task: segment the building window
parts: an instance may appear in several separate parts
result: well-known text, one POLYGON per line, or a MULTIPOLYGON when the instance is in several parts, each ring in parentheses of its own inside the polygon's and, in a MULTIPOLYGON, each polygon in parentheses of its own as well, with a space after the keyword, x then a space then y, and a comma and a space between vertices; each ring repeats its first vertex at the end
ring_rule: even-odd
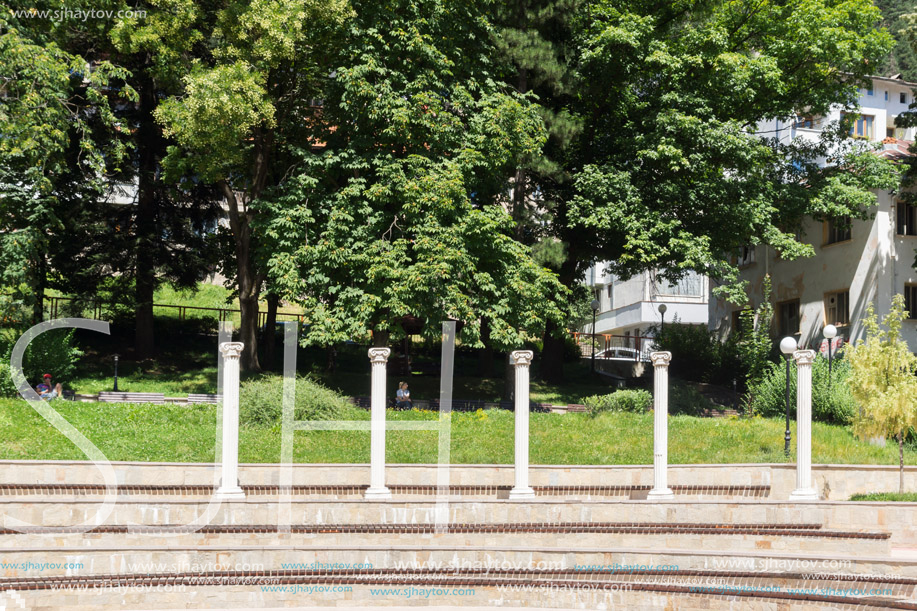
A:
POLYGON ((794 123, 793 127, 797 128, 808 129, 816 129, 816 127, 818 122, 814 115, 802 115, 797 117, 794 123))
POLYGON ((849 290, 845 290, 826 294, 824 299, 825 311, 825 324, 832 324, 838 326, 848 325, 849 321, 849 290))
POLYGON ((852 127, 851 131, 851 135, 858 138, 872 139, 873 132, 874 116, 863 115, 858 117, 852 127))
POLYGON ((851 220, 849 217, 842 219, 833 219, 829 220, 824 223, 824 244, 828 245, 851 240, 852 238, 851 220))
POLYGON ((751 245, 747 245, 740 248, 737 255, 737 266, 742 267, 750 265, 755 262, 755 246, 751 245))
POLYGON ((884 100, 887 101, 889 100, 889 93, 886 89, 886 91, 884 91, 884 100))
POLYGON ((613 295, 613 284, 609 284, 607 287, 607 295, 608 309, 610 310, 614 308, 613 295))
POLYGON ((778 335, 781 337, 798 334, 799 330, 799 317, 800 301, 797 299, 783 302, 777 304, 777 311, 778 335))
MULTIPOLYGON (((850 135, 856 138, 872 139, 873 137, 874 116, 870 115, 858 115, 851 126, 850 135)), ((841 113, 843 119, 848 113, 841 113)))
POLYGON ((917 236, 917 206, 910 205, 903 202, 898 202, 896 206, 896 233, 899 235, 917 236))
POLYGON ((866 95, 869 96, 873 96, 874 94, 874 90, 871 88, 866 90, 866 95))
POLYGON ((907 102, 907 93, 905 92, 900 92, 899 96, 899 100, 901 104, 906 104, 907 102))
POLYGON ((672 282, 660 276, 655 276, 656 292, 657 295, 688 296, 703 296, 703 277, 694 271, 689 271, 676 282, 672 282))
POLYGON ((917 285, 906 284, 904 287, 905 309, 907 310, 909 319, 917 319, 917 285))
POLYGON ((738 334, 742 333, 743 329, 743 312, 753 312, 753 308, 744 308, 746 309, 736 310, 732 312, 732 331, 738 334))

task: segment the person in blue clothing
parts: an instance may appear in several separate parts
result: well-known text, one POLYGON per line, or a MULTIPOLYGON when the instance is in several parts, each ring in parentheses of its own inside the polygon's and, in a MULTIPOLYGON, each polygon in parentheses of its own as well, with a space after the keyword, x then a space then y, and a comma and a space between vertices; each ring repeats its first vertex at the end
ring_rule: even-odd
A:
POLYGON ((36 391, 42 399, 49 400, 57 398, 62 396, 62 385, 59 383, 53 385, 51 374, 47 373, 43 375, 43 382, 37 385, 35 389, 36 391))
POLYGON ((403 382, 399 382, 399 387, 396 393, 396 406, 400 409, 410 409, 412 406, 412 402, 410 396, 410 392, 408 389, 408 383, 401 381, 403 382))

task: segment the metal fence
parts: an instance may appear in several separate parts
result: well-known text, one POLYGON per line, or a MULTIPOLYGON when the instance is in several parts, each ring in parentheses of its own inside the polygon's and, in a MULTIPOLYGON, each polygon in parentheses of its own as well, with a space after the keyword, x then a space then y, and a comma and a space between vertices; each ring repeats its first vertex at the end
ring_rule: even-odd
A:
POLYGON ((595 359, 606 359, 649 362, 650 354, 654 348, 654 338, 646 336, 604 334, 600 333, 594 334, 574 332, 573 336, 580 349, 581 355, 585 358, 591 358, 594 345, 595 359))

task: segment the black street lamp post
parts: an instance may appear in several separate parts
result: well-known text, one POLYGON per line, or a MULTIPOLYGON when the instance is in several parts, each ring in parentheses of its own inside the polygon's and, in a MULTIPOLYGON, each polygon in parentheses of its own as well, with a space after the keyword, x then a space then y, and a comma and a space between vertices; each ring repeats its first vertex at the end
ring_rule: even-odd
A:
POLYGON ((113 391, 116 392, 118 391, 118 367, 119 355, 115 354, 114 357, 114 380, 113 391))
POLYGON ((658 310, 661 316, 661 323, 660 334, 664 332, 664 324, 665 314, 667 310, 667 306, 665 304, 661 304, 658 306, 658 310))
POLYGON ((595 298, 591 303, 592 313, 593 311, 592 332, 592 340, 591 363, 591 371, 595 373, 595 340, 596 322, 596 318, 597 312, 600 307, 600 302, 595 298))
POLYGON ((790 454, 790 443, 791 439, 790 424, 790 362, 793 353, 798 347, 796 340, 792 337, 785 337, 780 343, 780 351, 784 354, 786 363, 785 407, 786 424, 785 435, 785 445, 784 449, 785 455, 788 458, 790 454))

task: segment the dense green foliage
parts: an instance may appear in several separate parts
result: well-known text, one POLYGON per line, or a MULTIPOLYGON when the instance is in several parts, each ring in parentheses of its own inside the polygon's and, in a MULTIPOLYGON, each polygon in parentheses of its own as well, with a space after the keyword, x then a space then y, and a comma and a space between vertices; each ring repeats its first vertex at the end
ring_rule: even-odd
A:
MULTIPOLYGON (((282 378, 278 376, 262 376, 243 382, 240 389, 240 423, 256 426, 279 426, 282 419, 282 378)), ((297 377, 294 407, 294 420, 321 420, 340 419, 341 415, 352 406, 347 399, 307 377, 297 377)))
POLYGON ((861 406, 854 423, 854 430, 864 438, 876 436, 897 438, 900 454, 900 492, 904 492, 904 440, 909 430, 917 426, 917 358, 901 336, 902 322, 908 318, 903 294, 894 295, 889 313, 884 318, 880 327, 872 302, 868 307, 864 324, 866 339, 846 348, 845 352, 851 366, 851 374, 847 382, 851 392, 861 406))
MULTIPOLYGON (((45 332, 37 336, 29 343, 23 358, 23 373, 32 387, 41 382, 44 373, 51 373, 55 383, 60 382, 66 386, 75 369, 77 362, 83 353, 74 343, 74 330, 64 330, 58 329, 45 332)), ((13 329, 2 329, 0 333, 0 360, 5 366, 9 365, 14 344, 19 338, 19 333, 13 329)))
MULTIPOLYGON (((832 365, 832 376, 829 384, 827 359, 818 356, 813 364, 812 377, 812 417, 814 421, 847 424, 852 422, 858 410, 858 404, 850 390, 848 383, 853 374, 848 359, 834 357, 832 365)), ((784 363, 770 363, 763 378, 750 389, 751 400, 750 404, 755 414, 767 417, 779 417, 785 415, 785 398, 786 368, 784 363)), ((791 361, 790 370, 790 416, 795 418, 796 406, 796 365, 791 361)))
POLYGON ((917 14, 917 7, 912 0, 876 0, 876 5, 882 12, 883 18, 882 23, 896 39, 895 46, 882 66, 880 74, 885 76, 900 73, 905 80, 917 82, 917 49, 912 45, 913 35, 909 37, 907 32, 913 25, 913 21, 908 19, 904 16, 917 14))
POLYGON ((715 332, 710 330, 704 325, 694 325, 678 323, 677 319, 672 323, 665 325, 664 329, 654 328, 656 349, 671 352, 670 375, 689 381, 713 383, 724 385, 731 385, 733 379, 741 377, 739 357, 736 343, 732 337, 722 342, 715 332))
POLYGON ((603 412, 623 412, 642 413, 648 410, 652 404, 652 394, 645 390, 619 390, 611 394, 590 396, 583 398, 582 402, 587 407, 590 414, 594 417, 603 412))

